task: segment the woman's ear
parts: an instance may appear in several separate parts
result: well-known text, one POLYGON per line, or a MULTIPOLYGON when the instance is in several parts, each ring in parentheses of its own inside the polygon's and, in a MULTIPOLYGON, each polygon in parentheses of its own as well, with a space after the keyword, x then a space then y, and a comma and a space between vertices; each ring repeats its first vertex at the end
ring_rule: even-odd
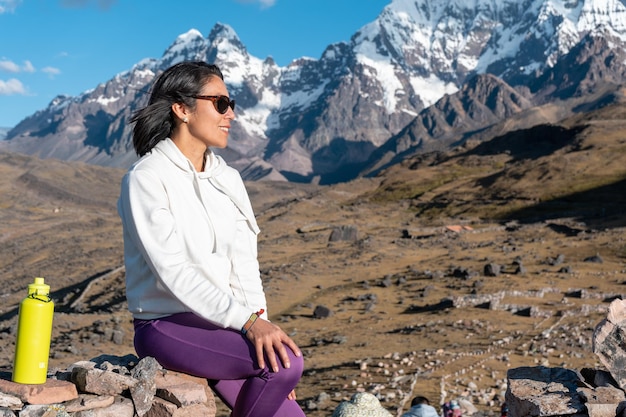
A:
POLYGON ((175 103, 171 106, 173 112, 183 123, 187 123, 188 121, 188 110, 186 106, 182 103, 175 103))

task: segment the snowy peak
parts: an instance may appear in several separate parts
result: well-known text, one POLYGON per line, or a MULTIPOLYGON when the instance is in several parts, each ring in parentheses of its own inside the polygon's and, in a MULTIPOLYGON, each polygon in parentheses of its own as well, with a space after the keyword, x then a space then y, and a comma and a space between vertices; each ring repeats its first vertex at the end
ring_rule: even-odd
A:
POLYGON ((187 32, 178 36, 174 42, 166 49, 160 61, 161 61, 162 67, 167 67, 186 60, 200 60, 206 52, 207 47, 207 43, 200 32, 196 29, 192 29, 187 32))
MULTIPOLYGON (((624 4, 621 0, 584 0, 577 22, 578 24, 577 28, 579 32, 594 32, 599 29, 608 31, 626 41, 626 8, 624 4)), ((570 3, 576 4, 580 2, 572 1, 570 3)))
POLYGON ((241 41, 235 31, 228 25, 217 23, 211 31, 208 37, 208 42, 212 51, 210 58, 213 57, 216 62, 226 63, 231 61, 236 62, 246 61, 251 58, 246 47, 241 41))
POLYGON ((388 50, 390 56, 397 64, 414 72, 434 74, 443 81, 453 81, 459 86, 470 73, 492 72, 496 75, 511 78, 522 73, 527 74, 546 65, 551 66, 586 34, 592 32, 600 34, 609 33, 626 41, 626 8, 620 0, 393 0, 383 11, 376 21, 364 27, 356 41, 364 51, 363 42, 374 42, 374 51, 388 50))
POLYGON ((232 27, 226 24, 217 22, 209 34, 208 39, 210 43, 214 45, 218 49, 223 49, 225 53, 229 48, 234 48, 246 53, 248 52, 245 47, 232 27))
POLYGON ((164 54, 165 55, 172 52, 175 49, 193 48, 196 43, 204 40, 203 36, 199 30, 191 28, 188 32, 179 35, 173 43, 164 54))
POLYGON ((273 60, 268 60, 264 61, 249 54, 246 47, 241 41, 233 28, 226 24, 218 23, 213 27, 208 37, 209 48, 205 58, 208 62, 214 62, 218 64, 228 85, 234 89, 234 92, 238 92, 245 88, 244 86, 250 81, 249 76, 257 83, 259 79, 265 71, 265 65, 275 66, 273 60))
POLYGON ((237 117, 231 131, 228 148, 221 152, 227 161, 254 179, 267 177, 326 183, 349 178, 356 165, 382 166, 377 160, 372 165, 369 158, 384 150, 384 158, 397 160, 415 149, 437 149, 454 140, 459 131, 477 130, 541 103, 594 93, 600 83, 615 85, 626 82, 626 0, 391 0, 375 21, 365 25, 346 42, 330 44, 319 59, 302 57, 281 68, 270 57, 252 57, 231 26, 218 22, 205 38, 196 28, 179 35, 160 57, 145 58, 129 69, 77 97, 58 97, 45 109, 25 119, 9 133, 2 147, 26 153, 114 166, 126 166, 134 157, 127 122, 132 111, 143 106, 152 80, 161 71, 182 60, 201 60, 219 65, 230 93, 237 101, 237 117))

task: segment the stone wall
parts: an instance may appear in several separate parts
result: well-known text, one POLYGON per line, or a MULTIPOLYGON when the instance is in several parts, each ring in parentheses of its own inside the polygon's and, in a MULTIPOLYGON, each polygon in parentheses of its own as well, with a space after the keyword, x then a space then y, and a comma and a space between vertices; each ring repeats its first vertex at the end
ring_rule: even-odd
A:
POLYGON ((104 355, 89 361, 76 362, 67 369, 54 372, 43 385, 18 384, 11 381, 11 375, 7 373, 0 375, 0 417, 117 417, 215 417, 216 411, 215 398, 205 379, 163 369, 155 359, 148 357, 139 361, 133 354, 122 357, 104 355))
MULTIPOLYGON (((11 382, 11 374, 0 372, 0 417, 160 417, 216 417, 215 398, 206 380, 163 369, 153 357, 140 360, 132 354, 123 357, 104 355, 88 361, 77 362, 65 370, 55 371, 43 385, 28 385, 11 382)), ((593 350, 605 366, 607 370, 583 369, 579 371, 541 366, 513 368, 507 374, 506 403, 509 417, 585 416, 594 417, 626 417, 626 346, 623 342, 626 338, 626 301, 616 299, 611 302, 606 319, 597 325, 593 335, 593 350)), ((357 409, 361 406, 357 401, 348 405, 357 409)), ((340 404, 339 412, 346 408, 346 404, 340 404)))

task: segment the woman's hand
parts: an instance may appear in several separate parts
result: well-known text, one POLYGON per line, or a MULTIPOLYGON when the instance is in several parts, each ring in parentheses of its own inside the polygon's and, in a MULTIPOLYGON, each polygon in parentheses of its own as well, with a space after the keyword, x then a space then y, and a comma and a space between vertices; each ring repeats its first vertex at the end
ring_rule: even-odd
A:
MULTIPOLYGON (((255 346, 258 363, 260 368, 265 368, 265 354, 269 362, 269 368, 277 373, 279 369, 276 357, 278 356, 285 368, 290 368, 290 363, 285 346, 286 345, 291 349, 296 356, 301 356, 301 352, 295 342, 278 326, 270 322, 259 317, 245 334, 248 338, 255 346)), ((291 395, 295 396, 295 391, 291 395)))
POLYGON ((295 389, 293 390, 289 393, 287 398, 290 400, 295 401, 296 399, 296 394, 295 389))

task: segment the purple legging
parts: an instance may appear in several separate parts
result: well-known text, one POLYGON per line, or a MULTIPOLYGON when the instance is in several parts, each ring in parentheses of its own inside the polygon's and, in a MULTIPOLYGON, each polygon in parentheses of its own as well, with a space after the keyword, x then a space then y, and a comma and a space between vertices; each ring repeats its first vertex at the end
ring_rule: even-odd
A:
POLYGON ((208 379, 213 389, 232 411, 231 417, 297 417, 305 415, 296 402, 286 398, 294 388, 303 373, 303 358, 295 356, 289 347, 286 348, 290 359, 290 368, 284 368, 279 360, 279 372, 270 372, 268 368, 260 369, 257 362, 254 347, 247 338, 235 330, 221 328, 191 313, 182 313, 154 320, 134 320, 135 334, 134 343, 137 354, 141 357, 152 356, 165 368, 208 379))

